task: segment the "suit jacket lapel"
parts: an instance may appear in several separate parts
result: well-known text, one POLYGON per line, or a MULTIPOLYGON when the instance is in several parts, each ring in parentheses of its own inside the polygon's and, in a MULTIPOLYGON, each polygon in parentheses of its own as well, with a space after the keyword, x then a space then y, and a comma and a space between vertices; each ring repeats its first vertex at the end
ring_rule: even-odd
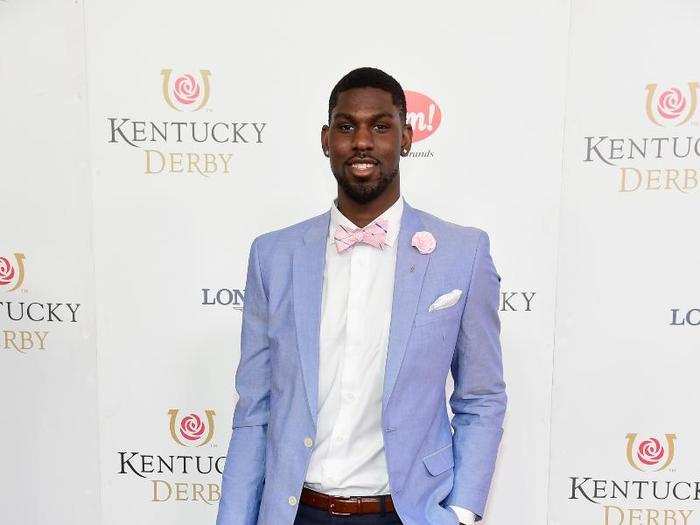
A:
POLYGON ((314 219, 304 235, 303 242, 294 250, 292 275, 293 285, 293 305, 295 318, 298 348, 300 354, 301 368, 310 412, 315 425, 317 413, 320 325, 326 248, 330 217, 330 210, 314 219))
POLYGON ((386 407, 389 398, 394 388, 397 378, 406 350, 411 331, 424 278, 432 254, 422 254, 410 244, 413 234, 423 229, 423 223, 417 212, 404 199, 404 207, 398 241, 395 271, 392 310, 388 348, 383 390, 383 398, 382 409, 386 407))

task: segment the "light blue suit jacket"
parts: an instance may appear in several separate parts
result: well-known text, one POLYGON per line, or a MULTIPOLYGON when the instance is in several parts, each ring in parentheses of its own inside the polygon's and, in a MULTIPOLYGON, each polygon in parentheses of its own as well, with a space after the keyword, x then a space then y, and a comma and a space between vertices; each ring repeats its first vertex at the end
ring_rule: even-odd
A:
MULTIPOLYGON (((392 498, 404 525, 456 525, 456 515, 447 505, 461 506, 483 516, 501 437, 507 398, 503 381, 499 315, 500 278, 490 255, 488 235, 482 230, 456 225, 414 208, 404 201, 397 251, 392 313, 382 401, 383 434, 392 498), (430 231, 438 243, 431 254, 422 254, 410 244, 414 232, 430 231), (464 291, 456 305, 430 312, 427 307, 439 296, 456 288, 464 291), (454 417, 449 421, 445 397, 446 378, 451 369, 455 388, 449 400, 454 417)), ((315 441, 319 361, 319 336, 324 268, 330 211, 305 221, 255 238, 249 255, 242 324, 240 362, 234 378, 239 398, 233 415, 233 429, 223 475, 217 525, 293 525, 311 453, 307 437, 315 441)))

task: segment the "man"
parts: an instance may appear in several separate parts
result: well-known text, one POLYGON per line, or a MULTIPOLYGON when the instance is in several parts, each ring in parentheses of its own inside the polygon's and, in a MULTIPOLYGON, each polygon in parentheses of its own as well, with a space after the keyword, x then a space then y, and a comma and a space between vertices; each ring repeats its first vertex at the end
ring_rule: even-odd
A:
POLYGON ((239 399, 234 411, 233 428, 223 478, 217 525, 310 525, 336 523, 430 525, 472 523, 483 516, 500 440, 507 397, 502 375, 499 310, 500 279, 489 252, 489 236, 482 230, 452 224, 410 206, 400 194, 399 160, 411 150, 412 128, 407 122, 404 92, 396 80, 377 68, 359 68, 348 73, 333 89, 329 103, 329 124, 322 127, 321 144, 338 185, 338 194, 329 211, 300 223, 259 236, 253 241, 249 255, 241 341, 241 359, 234 379, 239 399), (449 401, 454 415, 450 426, 445 399, 446 378, 451 369, 455 386, 449 401))

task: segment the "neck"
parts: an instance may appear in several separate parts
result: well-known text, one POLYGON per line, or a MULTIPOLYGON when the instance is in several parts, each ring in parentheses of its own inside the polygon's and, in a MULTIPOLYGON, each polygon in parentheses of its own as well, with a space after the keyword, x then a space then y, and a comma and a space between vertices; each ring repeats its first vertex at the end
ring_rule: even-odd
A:
POLYGON ((365 203, 359 203, 349 198, 339 186, 336 205, 339 211, 346 217, 359 227, 364 227, 370 223, 395 203, 401 197, 398 188, 394 191, 390 191, 389 188, 381 195, 372 201, 365 203))

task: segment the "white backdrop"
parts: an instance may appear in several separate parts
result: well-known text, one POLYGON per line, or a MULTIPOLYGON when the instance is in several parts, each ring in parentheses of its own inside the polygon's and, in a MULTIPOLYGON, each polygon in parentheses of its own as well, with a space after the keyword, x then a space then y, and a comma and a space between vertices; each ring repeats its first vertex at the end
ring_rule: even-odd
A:
POLYGON ((557 287, 555 374, 553 395, 550 500, 550 524, 672 524, 698 523, 699 427, 696 416, 699 312, 688 316, 695 326, 680 321, 698 305, 700 251, 696 233, 699 188, 691 170, 700 168, 700 148, 687 151, 688 137, 699 137, 700 114, 693 113, 693 88, 687 84, 700 79, 700 71, 688 51, 694 44, 700 13, 698 2, 637 3, 574 1, 571 32, 557 287), (612 486, 628 487, 626 496, 612 486), (672 137, 678 137, 677 146, 675 155, 672 137))
POLYGON ((699 136, 692 110, 697 69, 691 56, 700 9, 694 2, 585 1, 495 2, 488 4, 354 2, 353 6, 303 3, 224 4, 213 2, 8 2, 0 2, 4 115, 0 127, 6 162, 3 173, 4 227, 0 244, 0 316, 5 472, 1 477, 3 524, 213 524, 235 397, 233 378, 238 361, 241 311, 248 248, 253 237, 322 212, 330 206, 336 186, 318 141, 333 83, 352 68, 371 64, 393 74, 405 88, 430 98, 440 110, 441 121, 401 164, 402 192, 410 204, 452 221, 488 230, 502 285, 503 354, 509 402, 502 447, 484 524, 586 523, 668 525, 694 522, 695 500, 620 497, 612 492, 612 481, 693 481, 698 426, 689 413, 697 348, 697 248, 692 236, 698 192, 692 181, 700 152, 674 157, 671 137, 699 136), (34 321, 30 303, 63 303, 62 321, 34 321), (619 191, 623 166, 628 190, 647 169, 681 170, 669 185, 667 172, 646 174, 646 186, 672 189, 619 191), (649 144, 645 159, 628 143, 667 136, 649 144), (32 348, 17 344, 34 332, 32 348), (622 152, 638 158, 605 160, 622 152), (678 522, 660 522, 668 510, 678 522))
POLYGON ((95 294, 94 253, 91 241, 93 224, 88 119, 86 95, 84 25, 81 5, 65 2, 0 2, 0 72, 1 84, 0 143, 2 147, 2 174, 0 248, 0 409, 2 473, 0 477, 0 523, 11 525, 59 523, 64 524, 91 524, 100 522, 98 439, 97 343, 95 325, 95 294))

